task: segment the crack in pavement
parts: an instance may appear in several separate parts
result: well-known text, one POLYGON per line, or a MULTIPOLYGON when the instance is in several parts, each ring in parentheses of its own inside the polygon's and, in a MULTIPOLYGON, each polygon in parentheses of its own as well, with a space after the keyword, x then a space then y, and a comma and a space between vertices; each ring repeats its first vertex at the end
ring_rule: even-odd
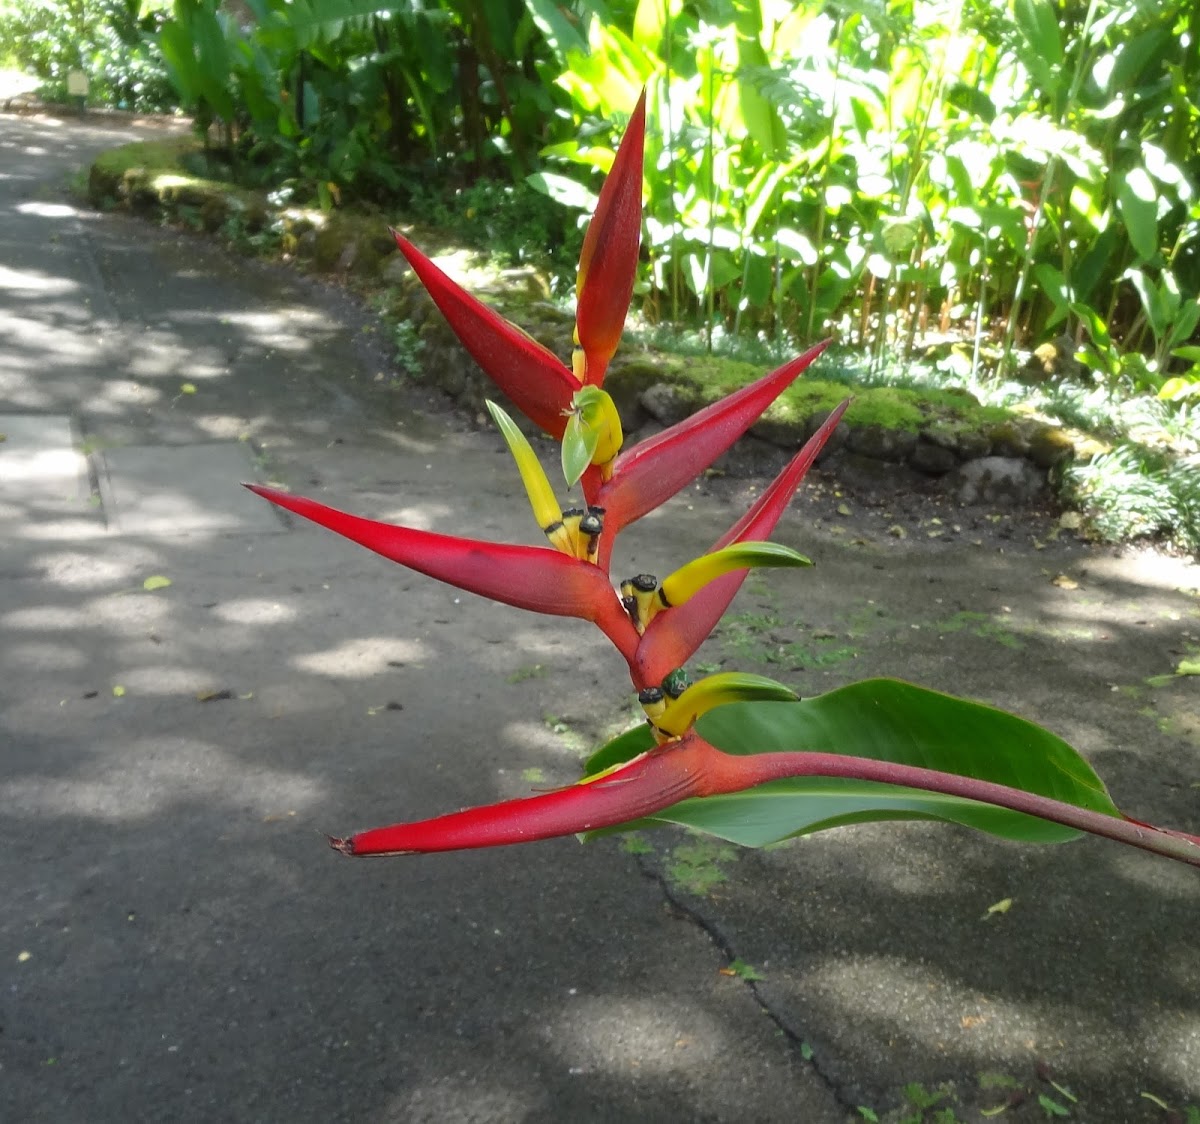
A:
MULTIPOLYGON (((847 1091, 822 1069, 810 1044, 769 1002, 753 979, 740 978, 740 982, 746 987, 763 1014, 769 1018, 796 1054, 800 1063, 813 1071, 839 1107, 851 1117, 858 1115, 859 1101, 850 1097, 847 1091)), ((702 931, 730 964, 740 959, 732 942, 726 937, 717 924, 689 904, 674 890, 665 874, 655 867, 661 856, 656 853, 634 856, 643 876, 657 884, 667 905, 702 931)))

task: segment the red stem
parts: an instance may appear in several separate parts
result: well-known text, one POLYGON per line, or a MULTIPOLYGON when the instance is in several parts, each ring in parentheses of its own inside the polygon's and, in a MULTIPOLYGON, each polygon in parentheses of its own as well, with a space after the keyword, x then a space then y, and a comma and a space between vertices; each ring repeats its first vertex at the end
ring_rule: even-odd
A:
POLYGON ((718 787, 707 795, 740 791, 768 781, 804 776, 839 777, 877 782, 943 793, 1009 809, 1123 843, 1200 867, 1200 836, 1155 827, 1124 817, 1120 818, 996 783, 944 772, 878 760, 815 752, 783 752, 737 757, 721 754, 724 759, 711 778, 718 787))
POLYGON ((1200 867, 1200 837, 1155 827, 990 782, 902 764, 818 752, 785 752, 745 756, 728 755, 689 731, 681 740, 659 747, 595 780, 535 796, 469 809, 428 820, 370 830, 344 839, 330 839, 332 847, 349 855, 420 853, 495 846, 532 841, 625 824, 663 811, 685 799, 734 793, 771 781, 803 776, 842 777, 943 793, 1012 810, 1120 842, 1200 867))

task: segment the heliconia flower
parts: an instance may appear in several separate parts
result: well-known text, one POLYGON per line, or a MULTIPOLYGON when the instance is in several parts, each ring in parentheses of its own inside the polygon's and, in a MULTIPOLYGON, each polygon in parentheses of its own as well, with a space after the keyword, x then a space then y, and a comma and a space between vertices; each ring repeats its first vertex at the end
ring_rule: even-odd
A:
POLYGON ((463 289, 397 231, 391 230, 397 245, 463 345, 479 365, 523 413, 540 428, 555 438, 562 438, 574 395, 581 383, 555 355, 523 331, 463 289))
POLYGON ((633 659, 639 639, 605 573, 593 564, 548 548, 493 543, 458 537, 365 519, 323 505, 314 501, 253 483, 244 486, 276 505, 319 524, 395 562, 462 589, 506 604, 546 614, 580 618, 595 623, 628 661, 633 659))
MULTIPOLYGON (((658 614, 648 623, 639 643, 630 673, 637 688, 659 685, 668 672, 684 665, 712 630, 731 602, 748 572, 743 568, 720 576, 703 587, 685 603, 658 614)), ((848 400, 838 406, 741 519, 714 544, 713 552, 737 542, 766 539, 772 532, 806 473, 837 426, 849 404, 848 400)))
POLYGON ((775 370, 617 456, 610 481, 604 482, 590 471, 582 477, 587 503, 605 507, 607 536, 601 545, 600 566, 605 567, 616 534, 673 496, 729 449, 758 419, 775 400, 830 345, 827 339, 775 370))
POLYGON ((750 567, 773 567, 810 566, 812 561, 790 548, 776 543, 741 541, 730 546, 701 555, 674 572, 660 583, 651 575, 640 575, 621 584, 622 602, 639 633, 643 633, 651 620, 661 611, 684 604, 705 586, 724 574, 750 567))
POLYGON ((567 788, 452 813, 414 823, 398 824, 329 840, 334 849, 351 856, 427 853, 522 843, 613 827, 652 816, 686 799, 729 794, 790 777, 844 777, 943 793, 1018 811, 1200 866, 1200 837, 1162 829, 995 783, 955 774, 882 760, 818 752, 776 752, 753 755, 727 755, 692 732, 567 788))
POLYGON ((646 94, 643 89, 603 186, 585 237, 578 267, 574 367, 574 374, 582 383, 599 386, 619 342, 633 290, 640 246, 646 94))

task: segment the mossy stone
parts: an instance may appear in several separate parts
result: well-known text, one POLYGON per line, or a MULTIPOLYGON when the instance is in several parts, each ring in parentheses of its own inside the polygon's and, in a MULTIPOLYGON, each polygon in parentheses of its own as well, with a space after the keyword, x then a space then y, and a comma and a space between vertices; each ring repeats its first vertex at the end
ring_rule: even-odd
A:
POLYGON ((929 475, 940 476, 952 471, 959 462, 954 452, 944 446, 936 444, 922 437, 918 441, 909 460, 913 467, 929 475))
POLYGON ((205 200, 201 206, 200 211, 201 220, 204 228, 207 232, 212 233, 220 229, 229 218, 230 210, 228 202, 224 196, 215 195, 205 200))
POLYGON ((916 403, 920 401, 919 396, 900 388, 886 387, 876 387, 857 394, 846 415, 847 422, 852 426, 873 426, 879 429, 902 431, 913 435, 914 440, 925 419, 925 415, 916 403))
POLYGON ((1029 450, 1029 442, 1027 437, 1015 420, 1009 420, 992 427, 989 434, 991 441, 991 455, 1002 457, 1025 457, 1029 450))
POLYGON ((332 272, 338 265, 347 246, 345 234, 336 224, 330 223, 315 232, 315 237, 312 242, 311 261, 314 268, 320 272, 332 272))
POLYGON ((1034 432, 1029 443, 1029 458, 1042 468, 1051 468, 1060 462, 1072 457, 1075 452, 1075 444, 1060 426, 1042 425, 1034 432))
POLYGON ((132 167, 126 169, 121 175, 118 195, 133 212, 144 212, 156 209, 159 203, 158 195, 152 184, 150 174, 146 169, 139 167, 132 167))
POLYGON ((878 424, 852 426, 847 445, 851 451, 877 460, 891 462, 904 462, 913 454, 919 438, 915 431, 890 427, 878 424))

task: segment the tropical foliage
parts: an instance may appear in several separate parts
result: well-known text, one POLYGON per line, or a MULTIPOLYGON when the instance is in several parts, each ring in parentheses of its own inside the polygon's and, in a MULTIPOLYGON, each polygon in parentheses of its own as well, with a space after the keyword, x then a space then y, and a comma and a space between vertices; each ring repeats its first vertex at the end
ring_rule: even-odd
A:
POLYGON ((879 358, 949 334, 974 341, 968 368, 1011 368, 1014 347, 1066 332, 1101 381, 1178 399, 1195 394, 1200 352, 1190 343, 1200 319, 1200 14, 1187 0, 1014 0, 1010 7, 979 0, 851 0, 835 5, 785 0, 484 0, 401 0, 248 0, 249 18, 237 21, 210 0, 178 0, 160 43, 184 103, 242 133, 251 160, 331 204, 353 194, 403 201, 423 176, 462 186, 489 170, 527 181, 579 215, 592 208, 596 178, 613 160, 612 122, 623 120, 644 85, 657 127, 648 152, 645 253, 652 269, 639 308, 648 319, 703 324, 709 333, 755 334, 784 345, 834 328, 879 358))
POLYGON ((0 62, 7 56, 42 80, 42 96, 62 102, 68 98, 67 76, 71 70, 80 70, 89 77, 89 96, 94 103, 141 111, 155 111, 173 107, 178 97, 168 79, 155 40, 166 15, 167 0, 0 0, 0 62))

